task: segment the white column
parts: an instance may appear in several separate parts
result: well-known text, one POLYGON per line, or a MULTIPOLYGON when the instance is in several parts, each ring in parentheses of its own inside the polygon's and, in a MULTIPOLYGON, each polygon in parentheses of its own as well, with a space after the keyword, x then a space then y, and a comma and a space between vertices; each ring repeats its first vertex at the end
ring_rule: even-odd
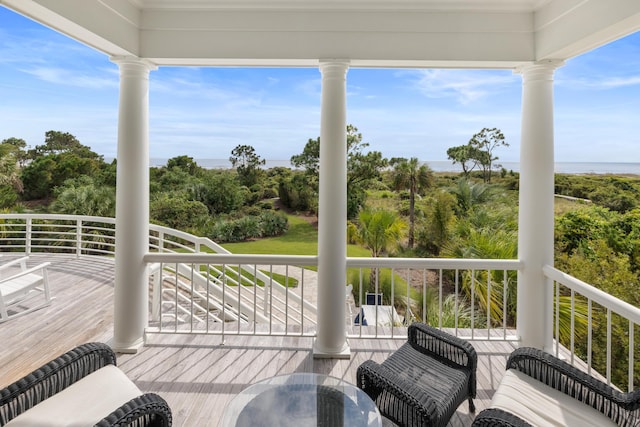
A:
POLYGON ((136 352, 144 343, 144 331, 147 324, 148 312, 148 280, 146 264, 142 260, 148 250, 149 232, 149 170, 148 103, 149 71, 155 68, 147 62, 136 58, 112 58, 112 61, 118 64, 120 69, 120 87, 117 152, 116 227, 114 311, 114 339, 112 345, 117 352, 136 352))
POLYGON ((523 267, 518 276, 518 286, 517 329, 522 346, 551 349, 552 343, 552 315, 553 295, 549 283, 545 280, 542 270, 543 265, 553 265, 554 255, 554 139, 553 116, 553 75, 556 68, 562 65, 562 61, 544 61, 526 66, 519 70, 523 77, 521 148, 520 157, 519 208, 518 256, 523 262, 523 267))
POLYGON ((346 116, 346 75, 349 65, 348 61, 327 61, 320 64, 322 78, 320 152, 319 188, 318 279, 318 299, 317 336, 314 346, 314 357, 341 358, 350 358, 350 351, 346 340, 345 309, 346 265, 347 173, 346 116))

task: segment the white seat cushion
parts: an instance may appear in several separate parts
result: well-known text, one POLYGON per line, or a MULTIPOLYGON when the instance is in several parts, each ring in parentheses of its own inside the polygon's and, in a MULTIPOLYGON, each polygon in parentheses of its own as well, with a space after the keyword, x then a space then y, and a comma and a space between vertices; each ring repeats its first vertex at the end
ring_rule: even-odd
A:
POLYGON ((578 426, 583 427, 592 426, 596 427, 617 426, 612 420, 593 408, 567 395, 544 384, 519 371, 511 369, 506 372, 491 402, 490 407, 500 409, 515 415, 536 427, 561 426, 578 426))
POLYGON ((122 371, 113 365, 107 365, 73 384, 67 388, 30 409, 7 423, 5 427, 32 427, 36 426, 49 427, 91 427, 123 404, 142 394, 136 385, 128 379, 122 371))

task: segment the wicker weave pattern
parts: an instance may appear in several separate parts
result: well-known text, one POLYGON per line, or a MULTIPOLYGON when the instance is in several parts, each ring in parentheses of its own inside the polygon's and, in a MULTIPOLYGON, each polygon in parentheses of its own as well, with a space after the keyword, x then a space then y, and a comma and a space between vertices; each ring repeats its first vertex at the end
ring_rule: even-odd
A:
POLYGON ((473 427, 534 427, 520 418, 508 412, 495 408, 491 408, 482 411, 475 419, 473 423, 473 427))
POLYGON ((594 408, 613 420, 617 424, 621 426, 640 426, 640 388, 630 393, 623 393, 567 363, 544 351, 533 348, 524 347, 513 351, 507 363, 507 369, 516 369, 547 385, 568 395, 594 408))
POLYGON ((460 404, 468 399, 472 411, 476 388, 476 377, 477 355, 474 348, 468 343, 439 330, 421 323, 414 323, 409 328, 408 341, 380 365, 372 361, 367 361, 358 368, 357 375, 358 386, 374 400, 383 415, 401 426, 445 426, 460 404))
MULTIPOLYGON (((87 343, 73 349, 55 359, 0 391, 0 427, 4 425, 17 416, 95 371, 110 364, 116 366, 116 356, 110 347, 102 343, 87 343)), ((100 427, 129 425, 134 426, 150 425, 155 426, 171 426, 171 412, 165 401, 158 396, 147 394, 134 399, 122 406, 99 423, 100 427), (151 423, 142 423, 146 418, 151 423), (136 418, 143 421, 132 421, 136 418)))
MULTIPOLYGON (((640 427, 640 389, 630 393, 623 393, 567 363, 541 350, 524 346, 514 351, 508 359, 506 369, 515 369, 579 401, 591 406, 611 419, 621 427, 640 427)), ((478 414, 473 423, 473 427, 494 426, 510 426, 517 427, 530 426, 525 421, 513 415, 498 409, 487 409, 478 414)))

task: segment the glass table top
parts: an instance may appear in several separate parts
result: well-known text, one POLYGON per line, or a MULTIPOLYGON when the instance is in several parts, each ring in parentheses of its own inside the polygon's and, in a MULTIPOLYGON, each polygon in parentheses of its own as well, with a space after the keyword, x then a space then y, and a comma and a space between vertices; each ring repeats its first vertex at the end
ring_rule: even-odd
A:
POLYGON ((225 410, 221 426, 226 427, 275 427, 305 427, 309 426, 338 427, 380 427, 382 422, 380 414, 374 402, 361 390, 355 386, 337 378, 315 373, 296 373, 269 378, 250 386, 230 400, 225 410))

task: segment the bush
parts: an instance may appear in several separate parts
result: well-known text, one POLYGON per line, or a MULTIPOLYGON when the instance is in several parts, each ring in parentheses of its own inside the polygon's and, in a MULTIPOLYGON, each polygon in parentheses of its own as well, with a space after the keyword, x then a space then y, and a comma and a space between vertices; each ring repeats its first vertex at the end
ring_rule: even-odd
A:
POLYGON ((18 196, 16 192, 12 186, 2 185, 0 188, 0 208, 8 208, 14 206, 18 196))
POLYGON ((188 230, 198 225, 208 214, 208 209, 204 204, 198 201, 190 200, 177 195, 164 194, 150 202, 150 216, 152 220, 155 220, 169 227, 181 230, 188 230))
POLYGON ((278 236, 284 233, 288 228, 288 220, 286 216, 273 211, 263 211, 260 215, 260 221, 262 229, 262 235, 266 237, 278 236))
POLYGON ((246 215, 251 216, 258 216, 262 213, 262 209, 258 206, 249 206, 243 209, 243 210, 246 215))
POLYGON ((261 201, 263 202, 259 202, 257 206, 261 209, 264 210, 272 210, 274 207, 272 202, 268 201, 261 201))
POLYGON ((296 211, 316 211, 317 209, 318 196, 314 189, 314 186, 308 180, 306 176, 298 174, 290 178, 280 182, 278 193, 282 203, 286 206, 296 211))
POLYGON ((264 189, 263 194, 263 198, 268 199, 274 198, 278 197, 278 192, 276 188, 270 187, 268 187, 264 189))

